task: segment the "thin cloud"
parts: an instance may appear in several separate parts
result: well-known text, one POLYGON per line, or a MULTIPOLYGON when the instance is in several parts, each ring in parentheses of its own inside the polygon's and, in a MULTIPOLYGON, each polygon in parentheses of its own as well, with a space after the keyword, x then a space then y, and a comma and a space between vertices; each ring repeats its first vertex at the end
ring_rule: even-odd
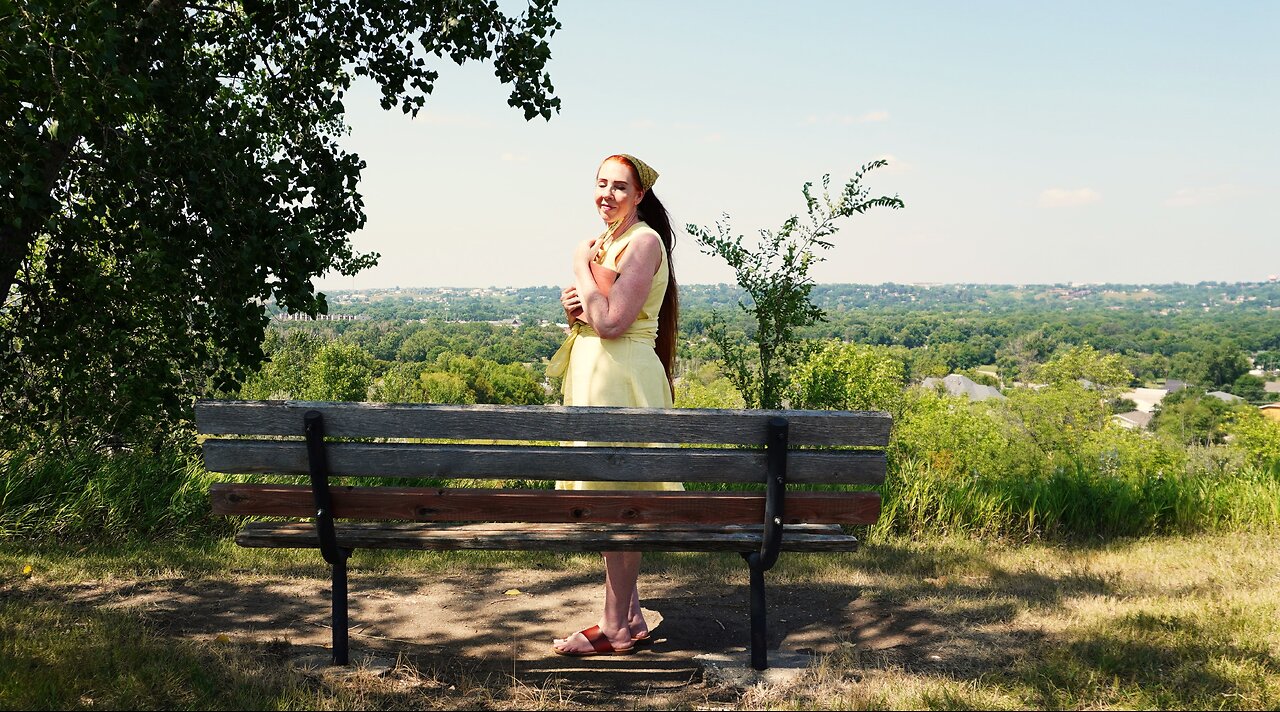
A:
POLYGON ((1215 204, 1248 195, 1251 191, 1245 188, 1231 184, 1224 184, 1216 186, 1189 188, 1181 188, 1163 202, 1166 207, 1191 207, 1215 204))
POLYGON ((528 156, 524 154, 515 154, 508 152, 501 153, 501 160, 508 162, 524 162, 528 160, 528 156))
POLYGON ((1039 202, 1040 207, 1050 208, 1073 207, 1095 203, 1101 200, 1101 195, 1096 191, 1090 188, 1067 189, 1057 188, 1052 188, 1043 191, 1040 195, 1039 202))
POLYGON ((864 123, 881 122, 889 120, 890 116, 889 112, 881 110, 882 111, 874 111, 863 114, 860 118, 860 122, 864 123))
POLYGON ((628 125, 632 130, 646 130, 654 128, 658 125, 654 120, 647 118, 643 118, 641 119, 632 120, 628 125))
POLYGON ((723 138, 722 134, 718 132, 714 132, 703 136, 703 143, 718 143, 722 142, 723 138))

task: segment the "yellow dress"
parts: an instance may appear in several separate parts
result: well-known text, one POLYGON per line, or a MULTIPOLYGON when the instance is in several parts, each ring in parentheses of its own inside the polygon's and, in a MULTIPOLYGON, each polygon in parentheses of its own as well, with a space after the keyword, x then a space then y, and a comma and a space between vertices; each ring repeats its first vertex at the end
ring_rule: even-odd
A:
MULTIPOLYGON (((658 317, 669 280, 669 269, 665 250, 660 250, 661 262, 652 280, 648 294, 635 321, 621 337, 602 340, 589 325, 578 323, 565 346, 553 361, 550 371, 554 374, 557 360, 562 361, 564 406, 612 406, 672 408, 673 400, 664 368, 654 349, 658 325, 658 317)), ((683 490, 683 485, 673 482, 634 482, 558 481, 555 488, 574 490, 683 490)), ((607 245, 602 265, 616 272, 618 259, 636 233, 648 225, 640 221, 607 245)), ((612 445, 617 443, 579 443, 583 445, 612 445)))

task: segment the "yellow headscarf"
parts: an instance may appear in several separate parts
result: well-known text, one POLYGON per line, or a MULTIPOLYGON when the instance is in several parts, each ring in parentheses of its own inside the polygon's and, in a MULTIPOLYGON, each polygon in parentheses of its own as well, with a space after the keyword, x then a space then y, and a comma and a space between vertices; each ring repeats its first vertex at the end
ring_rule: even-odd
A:
POLYGON ((646 191, 651 188, 659 177, 659 173, 645 162, 630 154, 619 154, 629 160, 636 169, 640 183, 641 189, 646 191))

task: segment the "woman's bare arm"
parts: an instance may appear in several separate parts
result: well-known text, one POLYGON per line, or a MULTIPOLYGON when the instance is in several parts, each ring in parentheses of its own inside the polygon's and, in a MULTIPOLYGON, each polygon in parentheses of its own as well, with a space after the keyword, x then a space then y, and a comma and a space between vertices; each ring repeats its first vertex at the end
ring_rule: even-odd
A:
POLYGON ((578 298, 584 311, 584 318, 602 338, 608 339, 620 337, 636 320, 648 295, 654 275, 660 265, 662 245, 657 235, 651 232, 638 232, 631 239, 618 266, 619 274, 607 297, 597 286, 590 270, 589 261, 594 252, 590 249, 580 249, 574 265, 578 298))

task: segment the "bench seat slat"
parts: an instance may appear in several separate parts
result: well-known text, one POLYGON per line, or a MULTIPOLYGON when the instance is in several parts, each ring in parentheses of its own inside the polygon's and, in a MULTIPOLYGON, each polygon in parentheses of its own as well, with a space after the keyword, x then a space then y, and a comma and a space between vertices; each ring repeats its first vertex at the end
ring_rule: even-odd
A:
MULTIPOLYGON (((613 551, 662 551, 739 552, 758 550, 761 543, 760 527, 719 526, 681 527, 630 525, 570 524, 517 525, 513 524, 386 524, 339 523, 336 528, 338 546, 361 549, 478 550, 613 551)), ((319 548, 314 525, 307 523, 254 522, 245 526, 236 537, 237 545, 253 548, 319 548)), ((811 552, 855 551, 858 545, 857 537, 841 533, 838 526, 811 525, 789 526, 784 527, 782 549, 786 551, 811 552)))
POLYGON ((212 435, 302 435, 303 414, 312 409, 323 413, 326 434, 332 437, 372 437, 442 439, 558 440, 764 445, 768 418, 783 415, 789 420, 791 445, 845 445, 885 447, 889 437, 892 418, 885 412, 780 410, 656 409, 597 407, 348 403, 289 401, 199 401, 195 405, 197 432, 212 435))
MULTIPOLYGON (((764 482, 767 457, 762 450, 653 447, 578 447, 570 452, 555 446, 465 445, 438 444, 333 442, 325 445, 331 476, 357 476, 556 480, 635 481, 764 482)), ((231 474, 305 474, 309 472, 305 441, 210 439, 203 443, 205 465, 210 471, 231 474)), ((787 481, 798 484, 881 484, 886 474, 885 454, 881 451, 827 450, 791 450, 787 457, 787 481)))
MULTIPOLYGON (((425 521, 677 523, 728 524, 757 524, 763 521, 765 498, 763 493, 737 492, 621 492, 330 486, 333 516, 343 519, 425 521)), ((315 506, 311 487, 296 485, 217 483, 210 488, 214 514, 304 517, 314 516, 315 506)), ((785 522, 802 523, 873 524, 880 514, 880 494, 872 492, 791 492, 786 497, 785 522)))

